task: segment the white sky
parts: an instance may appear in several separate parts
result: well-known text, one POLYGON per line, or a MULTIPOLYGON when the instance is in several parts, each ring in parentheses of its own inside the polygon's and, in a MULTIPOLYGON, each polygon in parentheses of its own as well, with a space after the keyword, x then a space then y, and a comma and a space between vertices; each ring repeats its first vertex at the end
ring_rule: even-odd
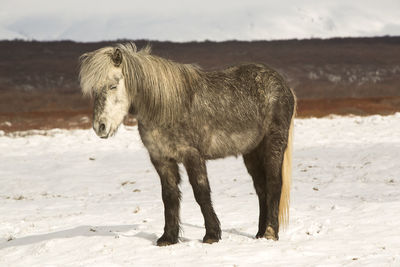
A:
POLYGON ((236 39, 241 40, 263 40, 318 37, 325 38, 331 37, 400 35, 400 0, 352 0, 319 1, 303 0, 253 0, 243 1, 225 0, 173 1, 151 0, 142 1, 116 0, 109 1, 99 0, 70 0, 66 1, 44 0, 0 0, 0 40, 17 38, 41 40, 59 40, 92 41, 120 39, 124 38, 181 41, 201 41, 205 39, 219 41, 236 39))

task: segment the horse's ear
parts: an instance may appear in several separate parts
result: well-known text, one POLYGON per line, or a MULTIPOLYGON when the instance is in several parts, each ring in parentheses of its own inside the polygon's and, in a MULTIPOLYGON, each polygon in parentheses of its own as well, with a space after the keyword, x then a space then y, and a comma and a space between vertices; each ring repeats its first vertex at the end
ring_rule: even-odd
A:
POLYGON ((79 62, 81 62, 81 63, 90 56, 89 55, 88 53, 86 53, 82 54, 79 58, 79 62))
POLYGON ((122 62, 122 54, 119 48, 116 48, 114 51, 113 55, 112 56, 112 60, 115 66, 118 67, 122 62))

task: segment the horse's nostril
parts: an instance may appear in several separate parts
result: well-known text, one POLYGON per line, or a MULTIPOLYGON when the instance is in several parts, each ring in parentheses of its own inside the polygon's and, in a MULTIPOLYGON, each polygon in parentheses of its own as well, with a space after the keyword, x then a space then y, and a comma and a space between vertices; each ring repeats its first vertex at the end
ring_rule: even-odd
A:
POLYGON ((105 127, 106 128, 104 123, 101 123, 99 126, 99 132, 101 132, 105 131, 105 127))

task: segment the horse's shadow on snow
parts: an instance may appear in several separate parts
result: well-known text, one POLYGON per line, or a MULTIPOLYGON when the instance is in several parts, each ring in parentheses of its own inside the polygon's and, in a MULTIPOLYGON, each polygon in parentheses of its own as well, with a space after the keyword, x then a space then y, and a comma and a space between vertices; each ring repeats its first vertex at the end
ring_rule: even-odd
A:
MULTIPOLYGON (((236 229, 232 228, 230 229, 221 229, 222 233, 227 233, 239 236, 247 237, 248 238, 252 239, 256 238, 252 235, 244 232, 242 232, 236 229)), ((186 223, 182 223, 182 225, 195 228, 203 229, 205 230, 204 226, 199 226, 194 224, 186 223)))
POLYGON ((55 239, 71 238, 79 236, 89 237, 96 236, 112 236, 118 238, 120 232, 126 232, 137 228, 140 225, 126 225, 104 226, 95 226, 83 225, 85 226, 80 226, 70 229, 49 233, 44 234, 34 235, 12 239, 3 243, 0 243, 0 249, 3 249, 9 247, 28 245, 45 241, 55 239))
MULTIPOLYGON (((58 239, 71 238, 81 236, 85 237, 102 236, 108 236, 112 237, 119 238, 119 236, 132 237, 136 237, 144 239, 151 241, 155 246, 157 238, 158 238, 156 234, 149 233, 141 231, 133 235, 126 235, 121 233, 138 229, 139 225, 135 224, 136 225, 125 225, 103 226, 90 226, 88 225, 80 226, 70 229, 49 233, 16 238, 11 240, 0 243, 0 249, 11 247, 28 245, 54 239, 58 239)), ((226 229, 221 232, 226 232, 232 234, 243 236, 250 238, 255 238, 249 234, 241 232, 235 229, 226 229)), ((204 229, 204 227, 186 223, 181 224, 185 226, 204 229)), ((192 240, 180 237, 181 242, 188 242, 192 240)))

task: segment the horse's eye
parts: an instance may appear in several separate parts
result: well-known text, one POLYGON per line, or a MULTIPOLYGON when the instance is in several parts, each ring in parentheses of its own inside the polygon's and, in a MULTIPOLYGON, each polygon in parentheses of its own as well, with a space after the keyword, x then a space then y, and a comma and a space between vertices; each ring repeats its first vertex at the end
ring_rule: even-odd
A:
POLYGON ((117 86, 115 85, 114 85, 109 88, 113 90, 117 88, 117 86))

